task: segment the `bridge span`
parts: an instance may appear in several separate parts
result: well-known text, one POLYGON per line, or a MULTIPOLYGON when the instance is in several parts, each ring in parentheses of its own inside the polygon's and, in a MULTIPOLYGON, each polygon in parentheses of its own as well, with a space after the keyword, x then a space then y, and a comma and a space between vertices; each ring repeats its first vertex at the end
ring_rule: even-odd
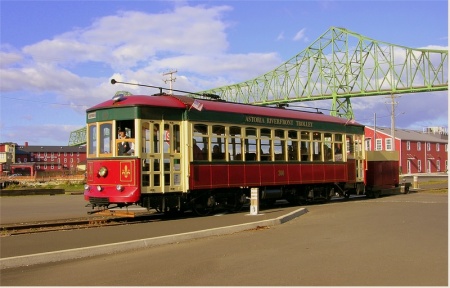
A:
MULTIPOLYGON (((253 79, 239 83, 202 91, 190 95, 202 98, 197 94, 215 94, 225 101, 258 105, 282 105, 290 103, 307 101, 332 100, 331 115, 354 120, 354 115, 350 98, 413 93, 418 93, 448 90, 448 50, 419 49, 407 47, 376 40, 348 30, 344 28, 331 27, 308 47, 275 69, 253 79)), ((83 145, 86 141, 86 131, 84 127, 75 131, 71 132, 68 146, 83 145)))

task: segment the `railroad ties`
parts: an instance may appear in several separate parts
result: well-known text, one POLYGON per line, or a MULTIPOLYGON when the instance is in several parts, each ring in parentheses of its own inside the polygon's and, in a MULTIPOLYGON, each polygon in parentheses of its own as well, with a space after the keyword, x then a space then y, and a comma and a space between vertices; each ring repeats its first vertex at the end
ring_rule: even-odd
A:
POLYGON ((126 217, 133 218, 136 216, 135 212, 126 211, 116 210, 104 210, 97 212, 96 215, 107 216, 126 217))

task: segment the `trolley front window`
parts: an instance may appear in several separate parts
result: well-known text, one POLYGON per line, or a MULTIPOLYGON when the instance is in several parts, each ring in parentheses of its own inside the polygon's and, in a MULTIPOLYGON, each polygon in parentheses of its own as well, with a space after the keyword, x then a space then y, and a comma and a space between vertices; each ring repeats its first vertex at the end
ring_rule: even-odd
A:
POLYGON ((103 157, 104 154, 112 154, 112 134, 113 136, 112 129, 112 123, 107 122, 109 123, 104 123, 100 124, 100 139, 99 137, 100 143, 99 144, 100 149, 100 153, 103 157))
POLYGON ((88 127, 88 143, 87 147, 88 149, 88 153, 89 157, 92 157, 96 155, 97 139, 97 127, 95 122, 94 124, 90 124, 88 127))
POLYGON ((124 156, 130 156, 134 155, 135 139, 134 140, 135 134, 134 120, 125 120, 121 121, 112 121, 100 122, 88 124, 87 133, 87 149, 88 157, 101 157, 124 156))

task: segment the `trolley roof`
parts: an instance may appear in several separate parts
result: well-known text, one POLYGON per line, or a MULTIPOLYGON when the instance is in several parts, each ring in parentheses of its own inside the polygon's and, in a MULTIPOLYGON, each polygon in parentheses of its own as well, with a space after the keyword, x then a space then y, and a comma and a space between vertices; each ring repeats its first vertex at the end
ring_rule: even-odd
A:
POLYGON ((305 121, 325 122, 349 126, 357 126, 364 127, 362 124, 346 119, 320 113, 309 112, 272 107, 259 106, 248 104, 235 103, 213 100, 198 99, 186 96, 172 95, 139 95, 123 96, 121 101, 109 100, 87 109, 87 112, 104 109, 139 106, 162 107, 172 109, 188 110, 191 114, 206 112, 230 113, 235 114, 268 117, 290 119, 305 121), (202 107, 201 111, 196 109, 200 106, 202 107), (195 101, 197 105, 193 106, 195 101))

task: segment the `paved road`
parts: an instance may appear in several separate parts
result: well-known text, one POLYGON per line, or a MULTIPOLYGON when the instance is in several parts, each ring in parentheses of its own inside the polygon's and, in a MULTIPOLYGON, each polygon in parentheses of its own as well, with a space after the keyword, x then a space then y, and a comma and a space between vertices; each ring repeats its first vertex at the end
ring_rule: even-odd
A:
POLYGON ((65 219, 87 217, 87 212, 92 210, 90 207, 85 207, 88 202, 84 200, 84 195, 68 195, 62 194, 60 195, 41 195, 19 196, 10 196, 0 197, 0 224, 24 223, 37 221, 65 219))
MULTIPOLYGON (((10 197, 0 197, 0 224, 25 223, 27 222, 51 220, 86 217, 88 211, 92 211, 90 207, 85 207, 87 203, 80 191, 80 195, 38 195, 10 197)), ((423 174, 418 177, 420 190, 443 188, 448 188, 448 176, 445 174, 423 174)), ((409 182, 413 183, 413 175, 409 175, 402 177, 409 182)))
POLYGON ((256 285, 260 286, 293 285, 299 286, 326 285, 354 285, 363 286, 394 285, 411 286, 422 285, 431 286, 435 285, 448 286, 448 194, 431 194, 414 193, 406 195, 398 195, 373 199, 307 206, 309 212, 284 224, 264 229, 256 229, 228 235, 211 237, 127 252, 69 261, 1 270, 1 285, 91 285, 124 285, 128 286, 169 285, 256 285))

